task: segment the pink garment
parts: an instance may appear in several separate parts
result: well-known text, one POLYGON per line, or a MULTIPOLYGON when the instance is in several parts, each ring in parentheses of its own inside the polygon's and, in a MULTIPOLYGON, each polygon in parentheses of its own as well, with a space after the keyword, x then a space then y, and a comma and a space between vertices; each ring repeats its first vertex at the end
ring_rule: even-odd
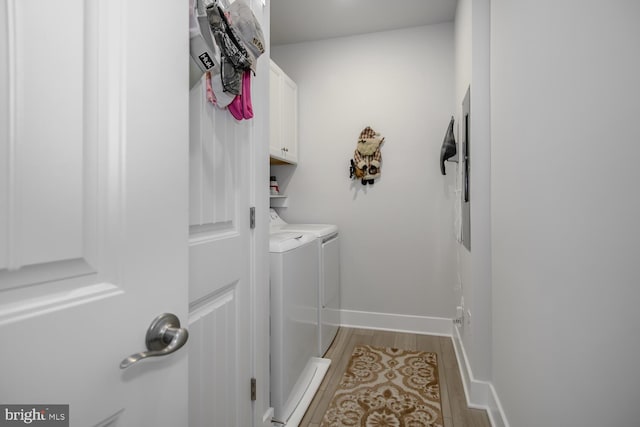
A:
POLYGON ((242 95, 237 95, 228 107, 229 111, 236 120, 249 119, 253 118, 253 114, 251 96, 251 90, 250 86, 251 80, 251 71, 244 71, 242 79, 242 95))
POLYGON ((236 95, 236 96, 232 102, 228 105, 228 109, 231 114, 235 119, 239 121, 243 120, 242 104, 241 95, 236 95))
POLYGON ((250 119, 254 117, 253 113, 251 97, 251 71, 246 71, 243 76, 243 92, 242 101, 243 111, 243 115, 245 119, 250 119))
POLYGON ((206 92, 207 100, 211 103, 215 105, 216 105, 216 100, 212 87, 212 81, 211 72, 206 72, 206 92))

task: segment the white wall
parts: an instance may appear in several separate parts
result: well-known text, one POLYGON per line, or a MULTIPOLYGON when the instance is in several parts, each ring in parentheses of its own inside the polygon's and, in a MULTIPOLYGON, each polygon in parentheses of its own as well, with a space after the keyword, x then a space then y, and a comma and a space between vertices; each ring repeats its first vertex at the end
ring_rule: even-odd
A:
POLYGON ((281 210, 282 217, 291 222, 321 222, 338 224, 342 237, 342 302, 345 310, 451 318, 454 314, 455 259, 454 255, 452 186, 455 177, 450 163, 447 176, 442 176, 439 167, 440 148, 449 119, 454 113, 454 36, 452 22, 437 25, 315 42, 272 47, 272 58, 297 82, 299 90, 300 130, 299 164, 296 168, 281 166, 272 169, 289 197, 289 208, 281 210), (382 177, 372 186, 365 186, 348 178, 348 167, 360 132, 367 124, 384 135, 382 177))
POLYGON ((636 186, 640 181, 640 147, 637 124, 640 113, 640 55, 638 51, 640 2, 619 0, 605 2, 576 0, 556 1, 493 0, 491 4, 492 132, 493 350, 493 381, 511 426, 633 426, 640 421, 640 340, 637 333, 640 327, 640 259, 638 250, 640 207, 636 186))
MULTIPOLYGON (((461 289, 457 288, 458 294, 464 297, 465 320, 462 326, 458 328, 474 379, 489 380, 491 375, 491 223, 490 191, 491 177, 490 171, 491 159, 490 135, 489 36, 489 0, 459 0, 456 12, 455 30, 456 68, 456 108, 458 125, 462 121, 461 105, 469 86, 471 86, 470 97, 470 194, 471 252, 461 244, 457 245, 457 268, 460 279, 461 289)), ((473 402, 481 405, 487 402, 473 402)), ((472 402, 477 396, 471 396, 472 402)))
POLYGON ((472 240, 473 303, 472 308, 473 358, 471 362, 476 378, 483 380, 491 378, 491 351, 492 331, 491 284, 492 280, 491 261, 491 139, 490 90, 490 0, 474 0, 472 14, 472 56, 471 125, 473 140, 471 144, 471 177, 473 184, 473 191, 471 212, 472 240))
MULTIPOLYGON (((472 74, 472 0, 459 0, 456 8, 455 29, 455 73, 456 77, 455 88, 455 118, 456 122, 455 129, 456 140, 460 154, 460 134, 462 119, 462 103, 467 90, 471 84, 472 74)), ((471 308, 473 297, 472 293, 473 287, 471 268, 471 253, 459 242, 456 246, 457 274, 455 287, 457 299, 456 304, 460 306, 464 305, 465 310, 471 308)), ((467 352, 470 356, 472 350, 471 333, 471 325, 462 324, 458 329, 467 352)), ((461 190, 461 170, 456 163, 456 170, 457 180, 456 189, 461 190)), ((461 194, 456 194, 454 203, 460 205, 461 194)), ((474 187, 473 192, 473 202, 477 198, 474 187)), ((471 227, 471 231, 475 232, 475 227, 471 227)), ((471 174, 476 170, 472 167, 471 174)), ((470 140, 474 140, 472 133, 470 140)), ((470 148, 476 148, 473 144, 470 148)))

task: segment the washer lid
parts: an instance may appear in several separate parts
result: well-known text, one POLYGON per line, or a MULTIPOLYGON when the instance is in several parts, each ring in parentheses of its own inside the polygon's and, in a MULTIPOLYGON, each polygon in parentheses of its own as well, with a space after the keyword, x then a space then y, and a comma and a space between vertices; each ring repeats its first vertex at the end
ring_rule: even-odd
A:
POLYGON ((331 224, 287 224, 283 225, 277 226, 277 231, 275 226, 271 228, 271 232, 278 231, 285 232, 296 232, 309 233, 313 234, 316 238, 324 238, 338 233, 338 229, 337 225, 331 224))
POLYGON ((282 253, 304 245, 315 240, 315 236, 314 235, 297 232, 278 232, 270 234, 270 239, 269 248, 271 253, 282 253))

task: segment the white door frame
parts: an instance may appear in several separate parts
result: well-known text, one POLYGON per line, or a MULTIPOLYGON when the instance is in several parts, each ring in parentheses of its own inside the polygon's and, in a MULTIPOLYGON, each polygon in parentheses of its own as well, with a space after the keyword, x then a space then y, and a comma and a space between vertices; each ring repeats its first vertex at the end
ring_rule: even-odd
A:
MULTIPOLYGON (((261 17, 254 11, 260 21, 265 38, 267 50, 259 59, 259 72, 256 76, 253 95, 255 117, 251 164, 251 204, 256 207, 255 228, 253 232, 251 250, 251 266, 252 278, 251 282, 252 308, 251 312, 252 338, 253 377, 257 380, 256 400, 253 404, 253 427, 271 427, 272 409, 270 405, 270 371, 269 358, 270 348, 269 325, 269 207, 269 137, 270 133, 269 122, 270 115, 269 106, 270 19, 270 0, 266 0, 261 17)), ((259 5, 263 0, 252 0, 259 5)))

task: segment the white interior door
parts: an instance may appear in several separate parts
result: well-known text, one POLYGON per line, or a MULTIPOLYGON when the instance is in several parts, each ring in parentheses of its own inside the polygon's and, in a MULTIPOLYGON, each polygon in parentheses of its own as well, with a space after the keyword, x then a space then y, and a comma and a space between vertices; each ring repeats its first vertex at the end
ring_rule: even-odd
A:
POLYGON ((70 404, 70 426, 185 426, 187 422, 187 349, 165 356, 144 360, 124 370, 118 365, 127 356, 145 349, 145 333, 152 320, 162 312, 174 312, 185 325, 188 319, 187 280, 187 257, 188 21, 186 2, 167 0, 150 3, 121 0, 80 0, 36 1, 7 0, 0 9, 0 404, 70 404))
POLYGON ((250 382, 252 374, 250 314, 250 242, 249 202, 251 143, 254 131, 254 121, 237 122, 228 111, 219 109, 207 101, 202 81, 190 91, 190 199, 189 326, 191 334, 189 361, 189 426, 194 427, 248 427, 252 425, 250 382))

